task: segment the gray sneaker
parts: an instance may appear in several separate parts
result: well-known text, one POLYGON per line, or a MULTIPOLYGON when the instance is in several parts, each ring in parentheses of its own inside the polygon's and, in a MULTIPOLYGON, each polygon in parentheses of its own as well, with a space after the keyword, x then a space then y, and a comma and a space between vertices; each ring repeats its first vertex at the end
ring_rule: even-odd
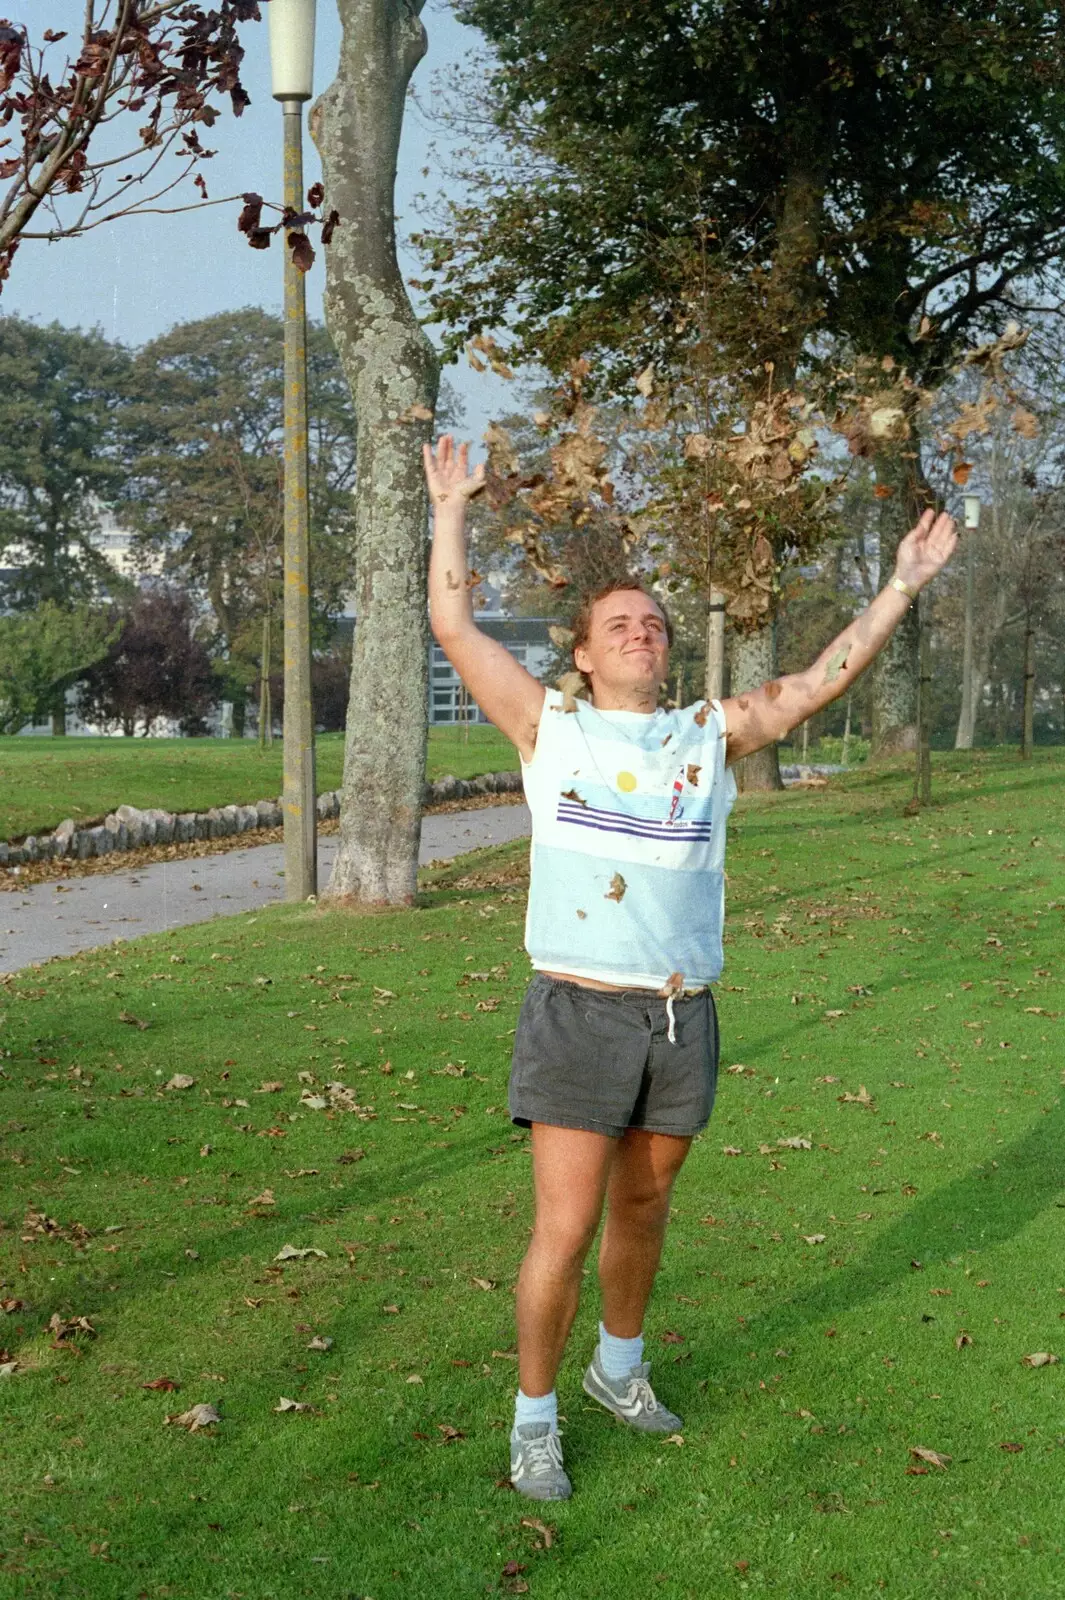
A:
POLYGON ((571 1482, 563 1469, 560 1436, 547 1422, 524 1424, 515 1428, 511 1435, 511 1455, 510 1478, 515 1490, 528 1498, 540 1500, 568 1499, 572 1492, 571 1482))
POLYGON ((682 1419, 657 1400, 649 1382, 650 1362, 639 1363, 622 1379, 611 1379, 602 1369, 597 1352, 583 1377, 583 1390, 624 1422, 638 1430, 656 1433, 671 1433, 680 1431, 683 1426, 682 1419))

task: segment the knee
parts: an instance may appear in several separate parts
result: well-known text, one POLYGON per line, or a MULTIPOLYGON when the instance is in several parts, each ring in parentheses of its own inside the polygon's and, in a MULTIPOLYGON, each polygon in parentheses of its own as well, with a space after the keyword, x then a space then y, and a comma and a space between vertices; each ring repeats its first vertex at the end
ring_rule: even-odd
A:
POLYGON ((598 1220, 553 1216, 537 1216, 530 1248, 539 1256, 548 1261, 559 1271, 578 1269, 584 1262, 595 1234, 598 1220))
POLYGON ((670 1201, 670 1191, 647 1190, 611 1196, 608 1209, 608 1216, 629 1230, 660 1231, 668 1220, 670 1201))

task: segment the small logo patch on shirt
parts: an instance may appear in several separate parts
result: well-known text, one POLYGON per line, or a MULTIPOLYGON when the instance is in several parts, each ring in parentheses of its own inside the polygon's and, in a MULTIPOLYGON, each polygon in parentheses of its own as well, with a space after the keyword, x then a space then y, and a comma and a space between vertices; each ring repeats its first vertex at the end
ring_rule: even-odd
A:
POLYGON ((617 774, 617 786, 619 790, 625 793, 630 793, 636 790, 637 786, 637 780, 634 774, 628 771, 623 770, 617 774))

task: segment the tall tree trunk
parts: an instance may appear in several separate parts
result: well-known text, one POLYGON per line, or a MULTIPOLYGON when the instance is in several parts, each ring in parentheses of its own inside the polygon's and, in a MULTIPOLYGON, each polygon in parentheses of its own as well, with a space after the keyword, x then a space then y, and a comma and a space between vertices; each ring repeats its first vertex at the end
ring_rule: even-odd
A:
MULTIPOLYGON (((730 664, 730 692, 733 697, 775 678, 776 655, 775 626, 770 624, 753 632, 745 633, 736 630, 731 637, 730 664)), ((772 744, 737 762, 735 773, 739 792, 778 790, 783 788, 776 744, 772 744)))
POLYGON ((1035 630, 1031 612, 1025 617, 1022 735, 1020 752, 1022 759, 1031 759, 1033 751, 1034 735, 1035 657, 1035 630))
POLYGON ((67 732, 66 721, 66 686, 65 684, 52 692, 50 708, 52 736, 65 736, 67 732))
POLYGON ((308 125, 322 159, 327 211, 336 208, 341 220, 326 254, 326 321, 352 391, 358 425, 355 551, 356 616, 340 819, 340 843, 326 899, 365 903, 409 904, 415 893, 427 738, 428 648, 426 573, 428 503, 421 458, 422 444, 430 437, 440 364, 410 305, 395 255, 394 182, 407 85, 428 44, 420 16, 424 0, 337 0, 343 29, 337 78, 312 108, 308 125))
MULTIPOLYGON (((911 605, 873 665, 872 702, 872 758, 917 750, 919 607, 911 605)), ((898 545, 931 499, 919 471, 919 443, 915 437, 882 449, 874 459, 878 487, 891 491, 881 502, 879 528, 881 589, 892 576, 898 545)))

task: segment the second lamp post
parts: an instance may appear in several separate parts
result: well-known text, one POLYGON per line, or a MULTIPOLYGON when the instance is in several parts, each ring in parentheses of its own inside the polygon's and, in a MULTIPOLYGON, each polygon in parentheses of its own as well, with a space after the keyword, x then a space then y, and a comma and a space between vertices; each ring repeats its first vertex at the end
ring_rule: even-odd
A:
MULTIPOLYGON (((317 893, 317 849, 314 729, 311 688, 306 319, 304 274, 296 266, 286 236, 284 248, 284 626, 283 811, 286 900, 303 900, 317 893)), ((295 214, 303 211, 302 106, 312 96, 315 0, 269 0, 269 23, 273 97, 282 103, 284 134, 284 205, 295 214)))

